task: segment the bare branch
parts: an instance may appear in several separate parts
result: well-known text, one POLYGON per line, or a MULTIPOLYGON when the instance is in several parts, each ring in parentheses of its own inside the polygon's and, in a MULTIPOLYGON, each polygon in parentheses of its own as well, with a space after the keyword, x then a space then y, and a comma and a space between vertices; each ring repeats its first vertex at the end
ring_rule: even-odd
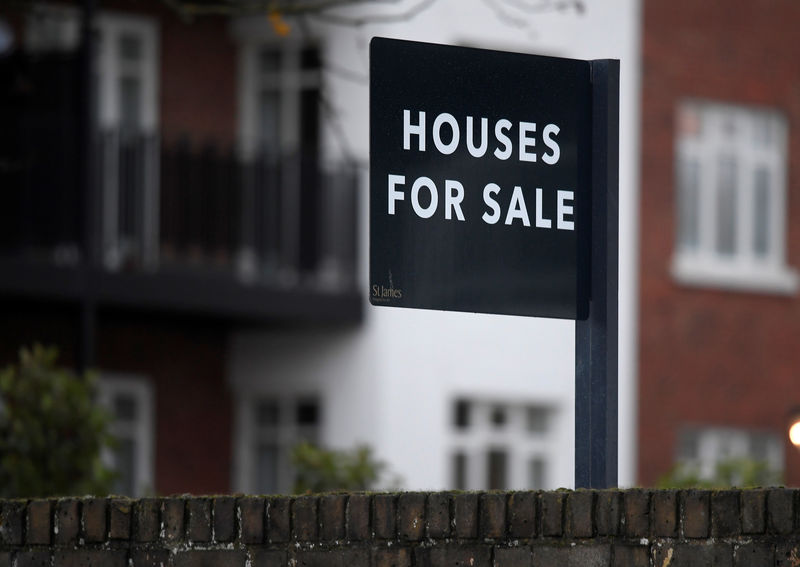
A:
POLYGON ((337 14, 330 14, 325 12, 311 13, 308 15, 323 23, 359 27, 369 24, 376 23, 380 24, 393 23, 408 21, 414 18, 419 14, 432 6, 437 0, 420 0, 418 3, 401 12, 392 14, 370 14, 358 17, 350 17, 337 14))

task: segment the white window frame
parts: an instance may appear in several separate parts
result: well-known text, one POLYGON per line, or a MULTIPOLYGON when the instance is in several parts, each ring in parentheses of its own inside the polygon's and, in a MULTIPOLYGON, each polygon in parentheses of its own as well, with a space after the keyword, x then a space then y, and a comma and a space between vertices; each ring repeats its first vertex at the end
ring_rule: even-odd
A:
POLYGON ((682 465, 696 471, 701 478, 710 479, 715 476, 717 465, 731 459, 756 459, 749 451, 755 440, 768 436, 775 442, 767 446, 768 454, 764 462, 770 467, 770 472, 784 472, 785 464, 784 448, 781 437, 769 431, 734 427, 714 426, 693 426, 682 429, 681 436, 691 435, 695 437, 697 456, 680 455, 680 443, 676 461, 682 465))
POLYGON ((117 269, 124 262, 127 247, 142 245, 141 256, 146 266, 155 267, 158 261, 159 241, 159 151, 157 137, 159 118, 159 75, 160 63, 159 26, 155 18, 111 12, 101 12, 96 19, 96 26, 100 37, 96 63, 98 87, 98 120, 101 130, 118 133, 121 125, 121 94, 119 86, 121 77, 134 75, 139 78, 141 86, 140 128, 142 133, 152 135, 156 138, 156 142, 145 157, 144 192, 141 205, 143 213, 141 231, 144 240, 140 243, 128 243, 122 241, 118 224, 119 188, 117 184, 119 165, 119 138, 109 140, 102 146, 104 170, 102 174, 103 207, 102 228, 104 264, 110 269, 117 269), (118 52, 119 40, 125 33, 138 37, 141 50, 140 60, 135 63, 121 61, 118 52))
POLYGON ((671 269, 674 278, 682 284, 774 293, 793 294, 798 291, 798 273, 786 265, 786 195, 788 131, 787 121, 781 114, 773 110, 748 106, 697 100, 686 100, 678 107, 676 142, 676 243, 671 269), (734 156, 739 169, 736 180, 735 252, 726 256, 716 250, 717 218, 715 199, 718 187, 717 162, 722 154, 734 156), (691 161, 698 162, 700 172, 697 187, 698 243, 693 247, 681 246, 680 221, 681 165, 691 161), (755 223, 753 217, 755 194, 755 172, 757 167, 764 168, 769 172, 772 182, 768 188, 770 199, 767 214, 767 254, 760 258, 753 249, 755 223), (773 140, 771 147, 767 148, 754 143, 752 135, 726 136, 723 132, 723 121, 733 122, 737 131, 746 131, 759 121, 770 129, 773 140), (685 132, 697 127, 702 134, 694 136, 685 132))
MULTIPOLYGON (((259 156, 259 134, 258 97, 267 83, 279 95, 280 121, 276 156, 269 156, 278 159, 294 155, 301 150, 301 97, 303 88, 322 87, 322 64, 317 70, 303 70, 302 65, 302 50, 319 44, 313 40, 290 37, 279 41, 267 39, 275 35, 264 18, 243 17, 233 21, 231 32, 238 44, 238 134, 240 159, 248 163, 259 156), (264 73, 259 67, 259 55, 263 49, 273 49, 280 54, 279 69, 273 73, 264 73)), ((300 245, 298 231, 300 212, 300 192, 293 189, 299 187, 301 176, 298 162, 296 167, 289 167, 283 162, 281 169, 282 204, 279 217, 281 224, 282 255, 288 258, 298 258, 300 245)), ((256 252, 251 243, 244 243, 238 254, 237 262, 241 277, 252 279, 259 268, 256 252)), ((291 266, 279 266, 279 275, 287 284, 296 281, 297 275, 291 266)))
POLYGON ((294 483, 294 475, 288 462, 292 448, 307 437, 312 428, 316 444, 320 444, 323 431, 324 408, 321 395, 315 394, 255 394, 250 392, 239 396, 236 406, 235 449, 235 464, 234 479, 236 490, 245 493, 256 493, 258 484, 255 478, 257 469, 258 447, 261 442, 268 441, 277 447, 283 466, 278 465, 278 483, 277 492, 282 493, 290 493, 294 483), (257 406, 263 402, 274 402, 279 408, 279 424, 271 428, 260 427, 257 421, 257 406), (298 404, 309 400, 317 405, 317 422, 315 426, 300 427, 296 422, 295 413, 298 404))
POLYGON ((557 442, 556 429, 559 424, 559 410, 557 404, 549 401, 533 400, 527 402, 495 400, 465 396, 460 396, 451 400, 449 409, 451 417, 459 400, 470 404, 470 421, 467 427, 457 427, 452 416, 449 423, 451 433, 448 445, 448 483, 452 483, 455 476, 454 463, 455 455, 462 454, 467 458, 465 490, 484 490, 488 488, 489 476, 489 452, 494 449, 504 450, 507 455, 507 490, 521 490, 530 489, 530 466, 533 459, 541 459, 545 464, 544 485, 536 489, 546 489, 556 487, 553 483, 557 475, 557 442), (547 430, 541 433, 528 431, 527 412, 531 407, 544 409, 547 413, 547 430), (496 428, 491 421, 492 410, 499 407, 506 412, 506 424, 496 428))
MULTIPOLYGON (((134 492, 130 497, 139 497, 153 494, 155 486, 155 402, 154 389, 150 380, 143 376, 124 374, 103 373, 98 382, 98 403, 111 414, 111 434, 117 437, 134 439, 135 443, 135 468, 132 472, 134 492), (115 398, 120 395, 130 396, 136 401, 137 415, 135 423, 123 423, 116 419, 113 413, 115 398)), ((102 457, 107 466, 114 468, 114 454, 109 450, 105 450, 102 457)))

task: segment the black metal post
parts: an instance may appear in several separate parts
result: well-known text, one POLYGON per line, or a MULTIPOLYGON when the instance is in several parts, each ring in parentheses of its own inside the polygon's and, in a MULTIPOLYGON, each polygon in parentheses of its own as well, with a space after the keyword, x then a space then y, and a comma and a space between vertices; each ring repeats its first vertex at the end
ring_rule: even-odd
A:
POLYGON ((96 106, 93 82, 94 66, 94 33, 92 27, 97 0, 84 0, 82 5, 81 26, 80 60, 79 71, 80 96, 78 101, 80 162, 78 168, 78 184, 82 202, 82 266, 84 281, 84 290, 80 308, 79 341, 77 362, 79 371, 83 372, 94 364, 96 331, 95 326, 96 311, 91 291, 88 285, 91 270, 95 267, 99 254, 98 217, 98 202, 95 179, 95 164, 94 145, 96 106))
POLYGON ((619 60, 597 60, 591 62, 592 100, 592 163, 590 309, 588 319, 576 321, 575 342, 576 391, 575 396, 575 488, 608 488, 617 486, 618 462, 618 273, 619 137, 619 60))

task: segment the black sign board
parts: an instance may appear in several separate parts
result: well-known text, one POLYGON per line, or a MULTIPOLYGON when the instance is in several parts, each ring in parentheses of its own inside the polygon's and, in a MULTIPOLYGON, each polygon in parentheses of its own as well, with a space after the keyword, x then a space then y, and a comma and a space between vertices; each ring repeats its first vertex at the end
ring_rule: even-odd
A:
POLYGON ((370 301, 377 305, 576 319, 586 319, 588 309, 592 110, 591 65, 584 61, 376 38, 370 44, 370 301))

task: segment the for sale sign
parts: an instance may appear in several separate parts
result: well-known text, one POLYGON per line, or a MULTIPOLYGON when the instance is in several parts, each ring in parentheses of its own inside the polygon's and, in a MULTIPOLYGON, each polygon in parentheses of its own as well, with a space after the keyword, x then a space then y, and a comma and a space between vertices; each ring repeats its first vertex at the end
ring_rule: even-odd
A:
POLYGON ((377 305, 577 319, 586 318, 588 303, 591 161, 591 102, 590 62, 584 61, 374 38, 370 49, 370 302, 377 305))

